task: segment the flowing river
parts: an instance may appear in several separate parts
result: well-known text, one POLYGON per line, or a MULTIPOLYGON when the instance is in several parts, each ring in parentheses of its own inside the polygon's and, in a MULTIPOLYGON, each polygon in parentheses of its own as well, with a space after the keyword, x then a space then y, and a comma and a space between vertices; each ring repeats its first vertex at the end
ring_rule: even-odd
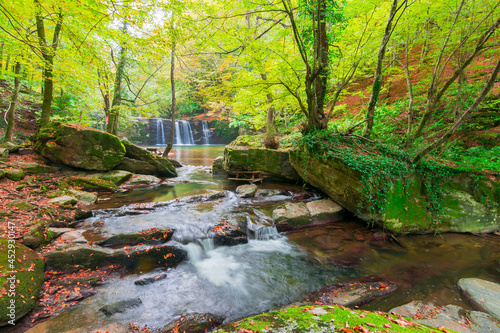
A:
POLYGON ((234 194, 235 184, 210 173, 210 167, 214 158, 222 154, 224 146, 185 146, 174 148, 173 158, 178 160, 185 166, 179 169, 179 177, 153 188, 137 189, 102 199, 95 207, 95 215, 83 223, 89 228, 88 239, 110 236, 114 234, 141 231, 154 227, 175 229, 173 239, 169 244, 184 248, 188 253, 188 259, 174 268, 145 270, 117 278, 99 287, 97 294, 83 301, 80 305, 28 332, 91 332, 93 328, 109 321, 130 322, 156 330, 183 314, 208 312, 224 316, 229 320, 257 313, 298 301, 305 294, 335 282, 381 278, 396 282, 399 287, 396 292, 366 305, 364 309, 385 311, 413 300, 432 301, 440 305, 456 304, 466 308, 471 307, 457 289, 456 282, 463 277, 475 277, 498 280, 500 272, 494 261, 500 258, 499 236, 454 234, 400 236, 396 238, 386 237, 381 231, 367 228, 366 223, 349 216, 345 221, 279 235, 272 225, 271 213, 274 208, 289 200, 314 200, 318 195, 305 193, 303 187, 298 185, 263 183, 262 188, 284 190, 278 195, 243 199, 234 194), (190 195, 210 193, 218 190, 230 190, 226 197, 211 202, 171 204, 156 208, 147 214, 135 215, 120 214, 129 204, 145 202, 163 202, 190 195), (212 228, 222 221, 236 225, 247 224, 252 231, 247 244, 215 247, 210 237, 212 228), (140 298, 142 305, 109 317, 105 316, 97 310, 106 304, 130 298, 140 298), (133 281, 166 273, 167 277, 146 286, 136 286, 133 281))

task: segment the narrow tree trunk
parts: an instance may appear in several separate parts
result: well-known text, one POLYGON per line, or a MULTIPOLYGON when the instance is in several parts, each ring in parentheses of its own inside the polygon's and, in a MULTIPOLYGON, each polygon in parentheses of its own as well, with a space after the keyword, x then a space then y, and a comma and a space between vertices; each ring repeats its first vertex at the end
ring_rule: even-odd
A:
POLYGON ((168 143, 163 154, 164 159, 165 157, 166 159, 173 146, 173 140, 175 128, 176 103, 175 90, 175 75, 174 77, 175 69, 175 51, 176 45, 175 40, 172 42, 171 61, 171 69, 170 73, 171 77, 170 76, 171 88, 172 97, 171 106, 171 129, 169 134, 168 143))
POLYGON ((451 137, 470 116, 478 107, 483 100, 494 85, 496 79, 500 71, 500 61, 499 59, 490 77, 483 88, 481 92, 469 109, 463 113, 460 117, 446 133, 440 138, 420 151, 414 158, 413 163, 418 163, 426 155, 445 143, 448 142, 451 137))
MULTIPOLYGON (((274 137, 275 129, 274 120, 274 116, 275 110, 273 105, 272 107, 273 98, 271 93, 267 91, 266 97, 268 105, 269 106, 267 112, 266 133, 266 139, 270 139, 274 137)), ((265 73, 261 74, 261 78, 265 81, 267 81, 267 76, 265 73)))
POLYGON ((36 15, 35 13, 37 35, 44 62, 44 69, 43 74, 44 78, 42 110, 39 124, 42 127, 46 125, 50 121, 52 101, 53 99, 53 75, 54 59, 60 40, 60 34, 62 27, 63 16, 61 10, 57 14, 57 22, 54 31, 52 42, 50 46, 47 43, 44 24, 41 7, 39 0, 34 0, 36 8, 36 15))
MULTIPOLYGON (((122 103, 122 85, 124 70, 126 63, 126 47, 122 44, 120 49, 118 66, 117 67, 114 88, 113 97, 111 105, 108 116, 107 132, 112 134, 117 135, 117 132, 119 120, 120 107, 122 103)), ((127 24, 125 21, 123 24, 123 32, 126 33, 127 28, 127 24)))
POLYGON ((366 118, 366 124, 363 135, 366 138, 370 138, 374 122, 374 116, 375 108, 379 98, 380 91, 382 87, 382 72, 383 62, 385 55, 386 49, 391 36, 392 26, 393 21, 395 17, 398 6, 398 0, 393 0, 391 8, 384 33, 381 45, 379 50, 377 62, 372 89, 372 92, 368 106, 366 118))
POLYGON ((14 81, 14 87, 11 98, 9 108, 7 112, 7 126, 5 135, 4 142, 13 142, 14 134, 14 125, 15 113, 17 104, 20 85, 20 78, 19 74, 20 74, 21 65, 19 61, 15 62, 14 71, 15 76, 14 81))

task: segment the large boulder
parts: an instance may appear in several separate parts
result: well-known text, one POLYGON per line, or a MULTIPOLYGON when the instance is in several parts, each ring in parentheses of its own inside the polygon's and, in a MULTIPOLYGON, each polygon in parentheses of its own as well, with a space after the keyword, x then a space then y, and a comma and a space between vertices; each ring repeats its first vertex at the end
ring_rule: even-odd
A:
POLYGON ((44 157, 53 162, 59 163, 73 167, 89 170, 107 171, 112 169, 121 162, 125 154, 125 147, 117 137, 108 133, 84 126, 68 124, 60 122, 53 122, 38 131, 38 133, 31 138, 35 141, 35 149, 44 157))
POLYGON ((262 148, 247 147, 230 145, 225 148, 223 167, 224 171, 230 174, 234 174, 240 171, 264 171, 272 175, 273 177, 290 181, 296 181, 300 180, 300 177, 290 163, 288 150, 277 150, 262 148))
MULTIPOLYGON (((336 202, 363 220, 376 223, 385 229, 397 233, 426 233, 438 231, 469 232, 492 232, 500 229, 500 183, 471 176, 453 169, 442 167, 440 174, 426 169, 414 169, 398 160, 393 159, 398 166, 397 171, 380 170, 380 166, 374 162, 372 158, 367 158, 364 165, 361 157, 354 161, 342 156, 335 157, 322 151, 312 152, 305 146, 290 151, 290 162, 305 181, 320 189, 336 202)), ((389 157, 380 157, 388 164, 389 157)))
POLYGON ((500 321, 500 284, 476 278, 463 278, 458 281, 458 286, 473 305, 480 310, 487 312, 500 321))
POLYGON ((339 221, 343 219, 345 209, 335 202, 329 199, 323 199, 307 202, 306 205, 307 209, 310 211, 311 217, 314 221, 322 222, 323 221, 339 221))
POLYGON ((22 317, 34 307, 44 281, 44 260, 37 253, 20 243, 2 238, 0 238, 0 309, 0 326, 11 324, 16 320, 22 317))
POLYGON ((129 171, 135 173, 153 175, 161 177, 177 177, 177 173, 175 168, 169 160, 162 157, 153 155, 152 153, 134 144, 127 141, 121 141, 125 147, 126 151, 125 157, 120 164, 116 166, 116 169, 129 171))
POLYGON ((235 192, 241 196, 243 198, 250 198, 255 196, 255 192, 256 193, 258 188, 257 185, 251 184, 249 185, 241 185, 236 188, 235 192))

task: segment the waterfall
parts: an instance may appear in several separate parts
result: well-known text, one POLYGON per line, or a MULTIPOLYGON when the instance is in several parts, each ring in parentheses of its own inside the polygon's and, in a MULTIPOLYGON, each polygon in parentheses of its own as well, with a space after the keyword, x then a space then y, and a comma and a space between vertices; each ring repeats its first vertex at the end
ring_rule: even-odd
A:
POLYGON ((157 119, 157 123, 156 140, 156 145, 164 145, 166 144, 165 139, 164 128, 163 124, 162 119, 157 119))
POLYGON ((181 136, 180 131, 180 127, 178 121, 175 121, 175 127, 174 125, 175 131, 175 135, 173 144, 182 144, 181 136))
POLYGON ((175 142, 173 143, 180 145, 194 145, 194 140, 192 131, 189 122, 185 120, 180 120, 175 122, 175 142))
POLYGON ((203 140, 205 145, 209 145, 209 143, 210 131, 208 126, 208 122, 203 120, 202 123, 203 140))

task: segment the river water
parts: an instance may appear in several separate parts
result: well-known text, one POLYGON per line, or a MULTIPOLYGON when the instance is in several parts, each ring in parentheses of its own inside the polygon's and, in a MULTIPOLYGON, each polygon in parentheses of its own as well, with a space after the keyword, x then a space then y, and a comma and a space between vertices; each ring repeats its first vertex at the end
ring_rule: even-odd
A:
POLYGON ((94 208, 99 210, 85 225, 90 226, 96 221, 102 221, 98 227, 90 227, 92 236, 106 237, 114 234, 140 231, 154 227, 175 229, 174 237, 170 244, 184 248, 190 258, 175 268, 136 272, 107 283, 98 289, 98 294, 85 300, 78 306, 30 332, 88 332, 110 321, 131 322, 154 329, 160 328, 183 314, 209 312, 221 315, 230 320, 257 313, 295 302, 309 292, 336 282, 380 278, 387 279, 398 284, 400 288, 394 293, 363 307, 367 309, 387 311, 393 307, 415 300, 433 301, 439 305, 456 304, 467 308, 471 307, 457 290, 456 283, 461 277, 479 277, 494 281, 500 280, 500 272, 493 262, 500 257, 499 236, 453 234, 400 236, 396 238, 385 237, 381 231, 367 228, 366 223, 351 217, 343 221, 309 229, 281 234, 272 226, 271 214, 273 209, 288 200, 313 199, 317 198, 314 194, 304 195, 303 186, 263 183, 262 188, 285 189, 280 195, 250 199, 241 199, 232 192, 236 185, 224 179, 210 175, 210 166, 214 158, 222 154, 223 146, 183 146, 174 148, 173 157, 185 166, 179 170, 179 177, 152 188, 134 190, 101 200, 94 208), (189 195, 204 194, 219 190, 231 191, 226 197, 210 202, 182 204, 174 203, 156 208, 147 214, 131 216, 111 212, 106 208, 116 208, 139 202, 164 202, 189 195), (210 239, 211 228, 222 221, 237 225, 248 224, 259 231, 252 233, 248 244, 227 247, 214 247, 210 239), (105 305, 122 299, 138 298, 143 302, 140 306, 107 318, 97 310, 105 305), (146 277, 153 277, 164 273, 168 274, 166 278, 145 286, 134 286, 134 281, 146 277))

